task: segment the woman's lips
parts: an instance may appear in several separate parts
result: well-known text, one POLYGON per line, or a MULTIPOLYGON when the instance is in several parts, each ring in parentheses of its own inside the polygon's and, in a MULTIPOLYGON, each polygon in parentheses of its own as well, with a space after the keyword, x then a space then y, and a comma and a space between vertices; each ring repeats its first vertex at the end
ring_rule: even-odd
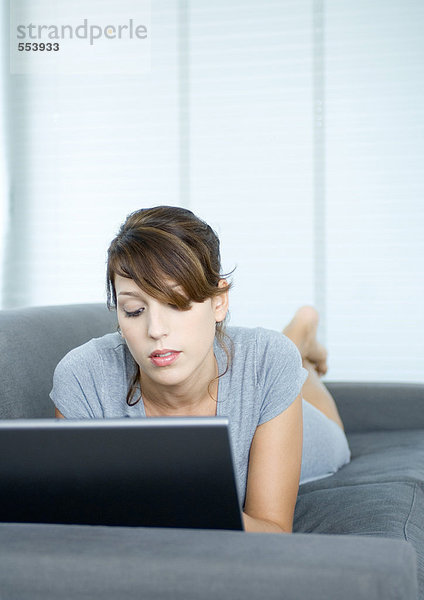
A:
POLYGON ((177 351, 164 349, 165 350, 158 350, 151 353, 150 357, 149 357, 154 366, 161 367, 171 365, 178 357, 181 351, 177 351))

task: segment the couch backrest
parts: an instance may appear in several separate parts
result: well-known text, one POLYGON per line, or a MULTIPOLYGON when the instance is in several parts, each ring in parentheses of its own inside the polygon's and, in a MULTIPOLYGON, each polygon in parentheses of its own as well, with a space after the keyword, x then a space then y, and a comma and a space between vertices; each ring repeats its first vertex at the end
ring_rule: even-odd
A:
POLYGON ((54 416, 54 407, 49 397, 54 370, 57 364, 67 352, 91 339, 116 330, 117 324, 116 313, 108 311, 104 304, 80 304, 59 306, 37 307, 0 311, 0 419, 23 418, 41 418, 54 416))

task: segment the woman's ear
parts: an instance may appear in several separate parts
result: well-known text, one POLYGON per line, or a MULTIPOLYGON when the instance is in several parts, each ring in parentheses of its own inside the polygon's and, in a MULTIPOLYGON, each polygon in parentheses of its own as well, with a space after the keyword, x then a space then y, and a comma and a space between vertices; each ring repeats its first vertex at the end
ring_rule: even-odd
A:
MULTIPOLYGON (((221 322, 225 319, 229 306, 229 294, 227 290, 213 298, 213 303, 215 315, 215 323, 221 322)), ((218 287, 222 288, 226 288, 228 286, 228 282, 224 279, 220 279, 218 283, 218 287)))

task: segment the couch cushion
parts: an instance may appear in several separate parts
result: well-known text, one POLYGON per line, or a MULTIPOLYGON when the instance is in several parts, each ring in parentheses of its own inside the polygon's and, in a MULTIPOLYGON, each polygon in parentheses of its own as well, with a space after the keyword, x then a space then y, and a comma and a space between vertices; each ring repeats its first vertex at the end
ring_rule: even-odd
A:
POLYGON ((326 489, 347 485, 394 481, 408 481, 414 483, 418 483, 424 487, 424 430, 381 431, 351 434, 347 436, 351 450, 352 456, 351 462, 343 467, 335 474, 327 478, 304 484, 300 488, 299 493, 303 494, 316 489, 326 489))
POLYGON ((300 486, 295 514, 294 532, 345 534, 392 537, 407 540, 413 545, 417 554, 417 561, 420 595, 424 599, 424 431, 389 431, 383 432, 358 433, 348 436, 352 454, 351 462, 334 475, 329 477, 300 486))
POLYGON ((327 535, 301 535, 290 536, 274 534, 156 528, 93 527, 85 526, 0 524, 0 595, 9 600, 132 600, 146 599, 153 600, 254 600, 261 598, 268 600, 294 600, 303 599, 326 600, 340 598, 347 600, 416 600, 416 581, 415 556, 410 546, 403 541, 327 535))
POLYGON ((312 491, 299 495, 296 507, 294 530, 298 532, 315 533, 374 535, 407 539, 407 531, 412 517, 414 525, 419 523, 416 513, 423 515, 420 499, 416 497, 420 490, 416 484, 400 482, 369 484, 356 484, 312 491), (414 507, 414 514, 410 513, 414 507))

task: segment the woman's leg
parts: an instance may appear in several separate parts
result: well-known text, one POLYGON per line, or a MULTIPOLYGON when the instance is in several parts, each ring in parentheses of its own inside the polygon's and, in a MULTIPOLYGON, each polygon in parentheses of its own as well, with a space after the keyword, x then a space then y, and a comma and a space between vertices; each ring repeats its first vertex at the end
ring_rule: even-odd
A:
POLYGON ((303 366, 308 370, 309 375, 302 388, 302 395, 304 399, 322 412, 329 418, 334 421, 344 430, 343 423, 338 412, 334 399, 321 381, 319 377, 327 372, 327 352, 324 346, 318 343, 316 336, 319 318, 318 313, 314 307, 310 306, 303 306, 296 311, 293 318, 288 325, 284 328, 283 333, 293 341, 299 349, 302 359, 303 366))

